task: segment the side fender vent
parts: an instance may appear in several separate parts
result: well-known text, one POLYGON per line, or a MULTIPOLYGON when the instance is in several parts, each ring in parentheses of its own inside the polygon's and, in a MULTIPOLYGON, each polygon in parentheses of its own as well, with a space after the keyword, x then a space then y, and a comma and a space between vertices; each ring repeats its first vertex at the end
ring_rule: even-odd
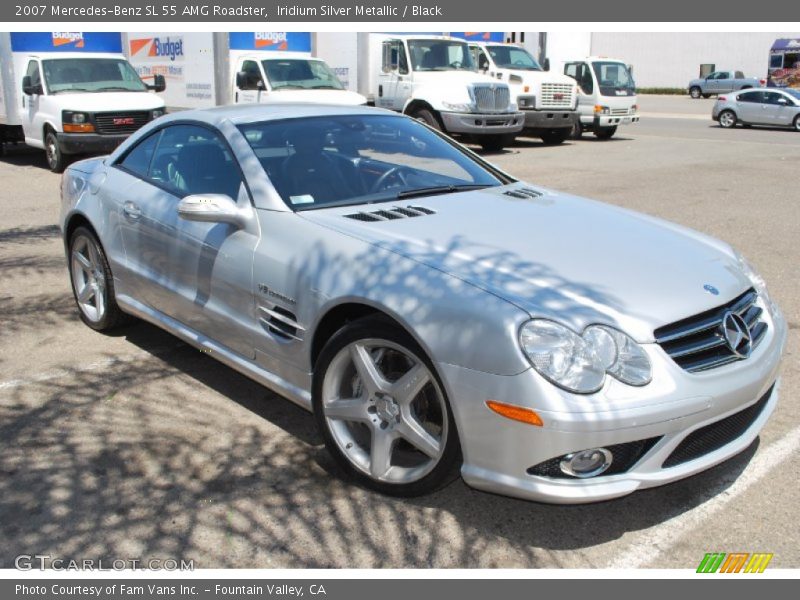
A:
POLYGON ((261 315, 259 320, 263 328, 279 339, 301 341, 303 337, 305 330, 297 321, 296 316, 290 311, 278 306, 269 307, 260 306, 259 308, 261 315))
POLYGON ((544 195, 543 192, 538 191, 531 188, 514 188, 503 192, 504 195, 516 198, 523 199, 529 199, 542 197, 544 195))

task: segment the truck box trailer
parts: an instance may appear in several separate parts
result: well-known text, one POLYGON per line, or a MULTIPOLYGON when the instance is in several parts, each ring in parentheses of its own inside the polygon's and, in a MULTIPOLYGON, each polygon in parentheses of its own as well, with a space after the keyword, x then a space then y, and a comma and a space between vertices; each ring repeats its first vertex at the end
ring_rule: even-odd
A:
POLYGON ((154 78, 151 85, 146 85, 123 56, 120 33, 100 32, 0 32, 0 151, 4 150, 6 143, 23 143, 45 150, 50 169, 60 173, 73 155, 109 152, 140 127, 163 114, 165 109, 163 100, 149 91, 163 91, 164 79, 159 76, 154 78))

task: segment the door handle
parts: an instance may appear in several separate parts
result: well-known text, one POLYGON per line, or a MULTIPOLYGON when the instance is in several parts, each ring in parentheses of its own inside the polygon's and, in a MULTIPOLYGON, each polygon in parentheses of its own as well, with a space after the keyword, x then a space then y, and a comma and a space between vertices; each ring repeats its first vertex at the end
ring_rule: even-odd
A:
POLYGON ((125 202, 122 209, 124 214, 131 219, 138 219, 141 215, 141 211, 139 207, 134 203, 129 201, 125 202))

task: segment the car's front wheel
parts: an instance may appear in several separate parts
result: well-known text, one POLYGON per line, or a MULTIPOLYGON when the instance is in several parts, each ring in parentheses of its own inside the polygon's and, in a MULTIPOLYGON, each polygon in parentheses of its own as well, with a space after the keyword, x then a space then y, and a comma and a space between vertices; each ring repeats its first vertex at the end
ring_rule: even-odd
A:
POLYGON ((445 391, 430 362, 411 336, 384 319, 370 317, 352 322, 337 332, 325 346, 318 359, 313 382, 313 405, 315 417, 329 452, 346 473, 365 486, 386 494, 409 497, 429 493, 450 482, 460 464, 460 448, 454 420, 445 391))
POLYGON ((540 137, 545 145, 559 145, 569 138, 572 133, 571 129, 564 128, 562 129, 558 129, 548 130, 542 133, 540 137))
POLYGON ((85 324, 95 330, 102 331, 111 329, 122 323, 126 316, 119 308, 114 297, 113 277, 103 249, 94 233, 90 229, 81 226, 75 229, 70 238, 68 262, 73 293, 81 318, 85 324))
POLYGON ((617 130, 617 126, 613 126, 609 127, 599 127, 595 130, 594 134, 598 139, 603 140, 607 140, 613 137, 617 130))
POLYGON ((793 122, 794 129, 797 131, 800 131, 800 114, 796 116, 793 122))
POLYGON ((734 128, 737 122, 737 118, 734 112, 730 110, 723 110, 719 115, 719 122, 721 127, 726 128, 734 128))
POLYGON ((691 98, 696 99, 697 99, 701 98, 702 94, 701 88, 694 86, 689 91, 691 98))
POLYGON ((63 172, 67 165, 68 159, 61 150, 55 131, 50 130, 46 133, 45 140, 45 149, 48 166, 52 172, 57 173, 63 172))

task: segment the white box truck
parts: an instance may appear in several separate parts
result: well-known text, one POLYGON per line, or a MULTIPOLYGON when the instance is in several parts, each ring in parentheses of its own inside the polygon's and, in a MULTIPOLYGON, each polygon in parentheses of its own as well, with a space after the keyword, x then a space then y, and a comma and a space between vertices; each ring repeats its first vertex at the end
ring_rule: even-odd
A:
POLYGON ((618 126, 639 122, 635 83, 629 67, 622 60, 597 56, 591 56, 585 58, 566 60, 563 68, 566 75, 574 79, 579 86, 578 107, 580 122, 576 130, 576 136, 580 136, 585 131, 592 131, 598 139, 609 139, 615 134, 618 126))
POLYGON ((162 32, 156 33, 134 32, 125 34, 125 48, 129 60, 144 81, 161 74, 169 83, 163 97, 170 109, 200 108, 239 103, 266 103, 309 102, 354 105, 366 103, 366 98, 346 88, 324 61, 311 56, 311 34, 306 32, 240 32, 222 33, 200 32, 162 32))
POLYGON ((507 84, 477 71, 465 40, 443 35, 358 33, 317 33, 317 54, 337 69, 356 74, 355 80, 350 76, 351 89, 356 89, 375 105, 410 115, 448 134, 473 140, 488 150, 499 150, 511 143, 524 124, 524 116, 517 108, 507 84))
POLYGON ((163 114, 165 109, 164 101, 149 90, 162 91, 165 84, 163 77, 156 77, 150 86, 144 83, 122 54, 120 33, 94 32, 0 32, 0 151, 4 150, 6 143, 23 143, 46 151, 48 165, 53 172, 61 172, 73 155, 108 153, 140 127, 163 114))
POLYGON ((501 41, 503 34, 488 33, 477 37, 482 41, 474 41, 475 34, 465 33, 478 70, 507 83, 518 106, 525 118, 522 135, 538 137, 547 145, 560 144, 570 136, 578 122, 577 103, 578 94, 576 82, 567 76, 545 71, 534 57, 522 46, 501 41))

